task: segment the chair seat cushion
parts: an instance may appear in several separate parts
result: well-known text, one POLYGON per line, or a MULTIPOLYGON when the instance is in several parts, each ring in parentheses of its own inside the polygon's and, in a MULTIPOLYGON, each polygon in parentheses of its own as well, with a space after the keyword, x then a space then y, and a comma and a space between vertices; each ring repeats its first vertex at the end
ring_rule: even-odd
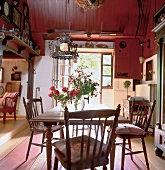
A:
MULTIPOLYGON (((82 136, 77 136, 79 137, 70 138, 71 152, 71 162, 74 163, 78 163, 80 160, 81 142, 82 136)), ((64 157, 64 161, 66 157, 66 140, 64 139, 65 140, 61 140, 54 143, 55 149, 56 150, 61 153, 64 157)), ((88 160, 89 159, 91 158, 93 154, 93 150, 95 139, 94 139, 90 137, 90 148, 88 160)), ((87 147, 88 136, 85 135, 84 138, 84 142, 85 140, 83 147, 83 153, 84 157, 86 157, 87 147)), ((101 156, 105 156, 105 152, 107 145, 105 144, 103 144, 101 155, 101 156)), ((99 150, 99 148, 96 148, 96 157, 97 157, 99 150)), ((99 143, 100 143, 100 141, 96 141, 99 143)))
POLYGON ((140 128, 137 126, 130 124, 124 124, 126 125, 121 125, 116 128, 116 134, 119 135, 144 135, 147 133, 141 128, 140 128))

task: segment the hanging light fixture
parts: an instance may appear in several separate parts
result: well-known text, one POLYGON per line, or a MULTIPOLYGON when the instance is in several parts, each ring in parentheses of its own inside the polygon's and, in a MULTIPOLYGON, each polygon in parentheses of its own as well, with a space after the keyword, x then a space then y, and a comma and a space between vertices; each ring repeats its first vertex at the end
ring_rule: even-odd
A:
POLYGON ((75 1, 78 5, 86 10, 92 9, 96 9, 100 7, 101 7, 104 2, 104 0, 75 0, 75 1))
POLYGON ((65 30, 63 34, 59 37, 54 40, 55 41, 50 41, 49 43, 50 55, 52 58, 64 60, 69 59, 76 59, 76 61, 78 56, 79 58, 79 56, 77 52, 77 47, 78 45, 74 43, 71 39, 70 35, 66 34, 66 25, 67 9, 67 0, 66 0, 65 9, 65 13, 64 26, 65 30))

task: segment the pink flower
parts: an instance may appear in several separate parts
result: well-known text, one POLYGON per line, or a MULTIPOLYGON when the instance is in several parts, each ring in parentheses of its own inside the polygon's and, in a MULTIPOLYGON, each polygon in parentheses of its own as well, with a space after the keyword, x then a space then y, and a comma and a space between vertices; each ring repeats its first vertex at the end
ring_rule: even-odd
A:
POLYGON ((74 91, 74 95, 77 96, 80 94, 80 90, 79 89, 74 91))
POLYGON ((62 90, 63 92, 67 92, 68 88, 67 87, 63 87, 62 90))
POLYGON ((55 89, 54 85, 53 87, 52 85, 50 88, 51 91, 54 91, 55 89))
POLYGON ((74 91, 74 89, 69 92, 69 96, 72 98, 74 94, 75 89, 74 91))
POLYGON ((48 96, 51 97, 52 97, 52 93, 49 93, 48 96))
POLYGON ((54 90, 54 94, 57 95, 61 94, 60 93, 58 90, 54 90))

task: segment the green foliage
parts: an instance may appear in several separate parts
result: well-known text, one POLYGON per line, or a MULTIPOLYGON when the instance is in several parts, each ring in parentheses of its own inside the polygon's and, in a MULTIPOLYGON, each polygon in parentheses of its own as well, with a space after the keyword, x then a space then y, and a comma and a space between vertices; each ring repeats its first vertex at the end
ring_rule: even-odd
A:
POLYGON ((124 88, 128 89, 130 87, 131 83, 131 82, 127 80, 127 82, 126 80, 123 84, 124 88))

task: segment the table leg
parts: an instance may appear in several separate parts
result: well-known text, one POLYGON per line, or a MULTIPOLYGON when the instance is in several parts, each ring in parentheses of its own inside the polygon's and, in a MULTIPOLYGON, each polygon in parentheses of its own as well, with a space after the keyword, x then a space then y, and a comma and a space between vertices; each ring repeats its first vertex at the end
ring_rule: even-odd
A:
POLYGON ((46 126, 47 128, 46 138, 47 138, 46 144, 46 148, 47 160, 47 170, 51 170, 51 165, 52 151, 52 139, 53 135, 52 130, 52 126, 46 126))

